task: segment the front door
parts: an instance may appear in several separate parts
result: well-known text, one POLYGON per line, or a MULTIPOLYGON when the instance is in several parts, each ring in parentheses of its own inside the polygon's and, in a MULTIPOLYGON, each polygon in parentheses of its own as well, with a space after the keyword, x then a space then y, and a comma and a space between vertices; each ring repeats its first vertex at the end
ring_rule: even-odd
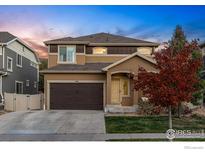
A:
POLYGON ((120 104, 120 79, 112 79, 111 90, 111 102, 116 104, 120 104))

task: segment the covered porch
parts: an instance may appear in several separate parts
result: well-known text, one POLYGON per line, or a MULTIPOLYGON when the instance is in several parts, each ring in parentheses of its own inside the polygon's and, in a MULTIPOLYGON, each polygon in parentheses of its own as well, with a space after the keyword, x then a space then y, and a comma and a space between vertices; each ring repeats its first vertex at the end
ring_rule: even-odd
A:
POLYGON ((138 97, 139 92, 134 90, 134 73, 129 71, 120 71, 116 72, 112 72, 107 79, 107 91, 109 91, 107 94, 107 102, 108 102, 105 107, 106 112, 135 112, 137 111, 137 107, 138 97))
POLYGON ((134 78, 138 73, 139 68, 142 67, 149 71, 155 71, 155 62, 151 59, 140 54, 136 53, 133 54, 117 62, 110 65, 103 69, 106 73, 106 97, 105 112, 116 112, 114 113, 121 112, 127 113, 130 112, 137 112, 138 106, 138 102, 142 96, 142 92, 140 91, 136 91, 134 88, 134 78))

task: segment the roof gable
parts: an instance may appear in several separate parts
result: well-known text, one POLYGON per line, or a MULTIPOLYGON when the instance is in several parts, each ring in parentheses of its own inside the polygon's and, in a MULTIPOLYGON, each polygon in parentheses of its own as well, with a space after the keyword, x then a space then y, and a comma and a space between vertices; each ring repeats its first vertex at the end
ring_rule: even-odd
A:
POLYGON ((0 32, 0 42, 1 44, 5 44, 17 38, 17 37, 13 35, 8 32, 0 32))
POLYGON ((156 64, 156 61, 153 59, 143 55, 139 53, 136 52, 132 54, 131 55, 124 58, 108 66, 104 68, 103 67, 103 71, 108 71, 109 69, 118 65, 136 56, 137 56, 153 64, 156 64))

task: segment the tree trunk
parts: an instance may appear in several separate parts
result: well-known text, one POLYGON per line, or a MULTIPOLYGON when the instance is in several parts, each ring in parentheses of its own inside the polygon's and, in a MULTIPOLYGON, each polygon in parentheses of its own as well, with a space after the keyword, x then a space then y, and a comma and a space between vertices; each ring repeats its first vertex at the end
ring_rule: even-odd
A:
POLYGON ((171 105, 169 105, 169 129, 172 129, 172 116, 171 105))
MULTIPOLYGON (((169 129, 172 129, 172 114, 171 105, 169 105, 169 129)), ((169 139, 169 140, 171 143, 173 139, 169 139)))

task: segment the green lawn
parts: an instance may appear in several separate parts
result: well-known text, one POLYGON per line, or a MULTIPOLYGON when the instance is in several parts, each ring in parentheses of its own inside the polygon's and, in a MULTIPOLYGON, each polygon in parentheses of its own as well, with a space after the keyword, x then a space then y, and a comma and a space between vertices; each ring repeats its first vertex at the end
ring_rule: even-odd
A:
MULTIPOLYGON (((117 116, 105 117, 106 129, 107 133, 165 133, 168 128, 168 117, 164 116, 140 117, 121 116, 115 117, 117 116)), ((199 117, 193 116, 195 117, 183 117, 179 119, 180 118, 173 118, 173 129, 184 130, 200 131, 205 128, 205 117, 199 117)))
MULTIPOLYGON (((112 139, 107 141, 117 141, 132 142, 156 142, 169 141, 168 139, 164 139, 157 138, 153 139, 112 139)), ((201 142, 205 141, 205 137, 204 139, 202 138, 185 138, 187 139, 183 138, 179 138, 172 140, 175 142, 182 142, 180 141, 189 142, 198 142, 196 141, 201 142)))

